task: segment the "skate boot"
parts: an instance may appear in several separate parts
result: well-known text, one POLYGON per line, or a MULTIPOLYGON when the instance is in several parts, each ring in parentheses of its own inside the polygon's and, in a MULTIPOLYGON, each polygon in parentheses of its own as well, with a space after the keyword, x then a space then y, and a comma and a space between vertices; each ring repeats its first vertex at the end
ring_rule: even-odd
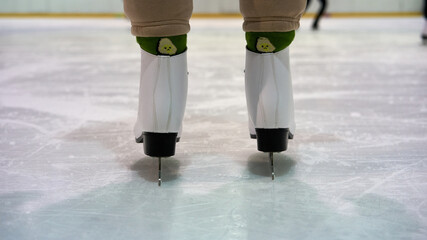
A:
POLYGON ((292 139, 295 130, 294 111, 294 106, 289 61, 289 47, 278 52, 272 53, 257 53, 247 50, 246 55, 245 78, 245 86, 247 103, 249 118, 249 129, 251 138, 257 139, 257 146, 259 151, 264 152, 268 152, 270 156, 270 162, 272 173, 272 178, 274 181, 274 176, 273 153, 287 150, 288 139, 292 139))
POLYGON ((158 158, 159 162, 159 187, 161 184, 161 158, 175 155, 175 146, 180 138, 184 113, 186 102, 188 81, 187 72, 187 59, 186 52, 174 56, 158 55, 153 55, 141 49, 141 74, 139 94, 139 102, 138 115, 134 130, 135 138, 137 143, 143 143, 145 155, 158 158))

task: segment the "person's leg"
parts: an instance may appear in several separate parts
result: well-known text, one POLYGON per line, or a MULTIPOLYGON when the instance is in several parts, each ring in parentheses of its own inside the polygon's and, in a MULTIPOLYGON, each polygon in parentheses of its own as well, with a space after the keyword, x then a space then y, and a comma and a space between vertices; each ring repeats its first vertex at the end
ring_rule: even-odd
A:
POLYGON ((423 11, 424 15, 425 20, 427 20, 427 0, 424 0, 424 13, 423 11))
POLYGON ((240 0, 240 10, 244 18, 243 30, 246 32, 247 48, 254 52, 278 52, 286 48, 293 40, 295 31, 299 26, 299 21, 305 9, 306 4, 306 0, 240 0), (262 40, 266 40, 263 44, 262 40), (274 49, 270 48, 274 45, 274 49), (267 42, 267 38, 270 43, 267 42))
POLYGON ((319 22, 325 11, 327 6, 327 1, 325 0, 319 0, 321 4, 321 6, 315 18, 315 22, 314 20, 312 27, 313 30, 317 30, 318 28, 318 26, 319 22))
POLYGON ((427 44, 427 0, 425 0, 424 3, 424 28, 422 34, 422 39, 424 44, 427 44))
POLYGON ((246 32, 286 32, 296 30, 299 26, 299 21, 304 11, 306 4, 306 0, 240 0, 240 10, 244 18, 243 30, 246 32))
POLYGON ((307 10, 310 4, 311 0, 307 0, 306 9, 307 10))
POLYGON ((280 152, 286 150, 288 138, 293 138, 295 129, 292 87, 289 65, 289 46, 293 39, 296 30, 299 26, 299 20, 306 7, 306 0, 240 0, 240 7, 244 20, 243 28, 246 33, 247 45, 245 76, 245 82, 246 94, 249 117, 249 130, 252 138, 257 138, 258 150, 265 152, 280 152))
POLYGON ((189 22, 192 12, 192 0, 174 0, 172 5, 170 1, 166 0, 124 0, 124 10, 126 15, 129 19, 131 21, 132 27, 131 31, 133 35, 143 37, 175 36, 188 33, 190 29, 189 22))
POLYGON ((192 12, 192 0, 173 0, 173 6, 169 0, 124 0, 124 10, 132 25, 131 32, 137 37, 137 41, 141 47, 141 73, 138 116, 134 130, 135 138, 138 143, 144 142, 144 150, 147 155, 155 157, 164 157, 174 155, 175 147, 175 142, 179 140, 181 128, 185 107, 187 91, 186 35, 190 29, 189 22, 192 12))
POLYGON ((192 12, 192 0, 175 0, 173 7, 169 6, 171 1, 163 0, 124 0, 124 9, 125 13, 132 23, 131 33, 137 37, 137 41, 143 50, 155 55, 176 55, 186 51, 186 35, 190 29, 189 22, 192 12))

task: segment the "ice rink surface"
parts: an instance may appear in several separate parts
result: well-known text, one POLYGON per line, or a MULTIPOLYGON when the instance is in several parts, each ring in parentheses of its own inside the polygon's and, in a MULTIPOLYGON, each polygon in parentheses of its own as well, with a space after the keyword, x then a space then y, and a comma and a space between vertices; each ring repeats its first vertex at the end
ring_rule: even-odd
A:
POLYGON ((136 115, 139 77, 139 48, 129 31, 129 23, 124 19, 0 19, 0 240, 50 239, 156 239, 252 239, 427 239, 427 46, 422 46, 420 36, 423 22, 421 18, 377 18, 373 19, 324 19, 318 32, 310 31, 311 20, 304 19, 290 50, 296 107, 297 133, 286 152, 275 154, 276 180, 271 181, 268 155, 256 151, 256 142, 249 137, 244 89, 244 65, 245 43, 240 19, 192 19, 192 30, 188 36, 189 52, 189 93, 182 137, 175 156, 163 161, 163 186, 157 187, 157 160, 144 156, 142 146, 134 142, 132 130, 136 115))

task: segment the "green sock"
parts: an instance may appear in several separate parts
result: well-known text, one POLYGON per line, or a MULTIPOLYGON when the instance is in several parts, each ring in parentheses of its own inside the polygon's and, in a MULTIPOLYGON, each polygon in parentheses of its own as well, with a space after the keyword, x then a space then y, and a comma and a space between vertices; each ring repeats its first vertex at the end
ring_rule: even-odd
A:
POLYGON ((284 49, 290 45, 293 40, 295 36, 295 31, 288 32, 246 32, 247 49, 253 52, 260 53, 273 53, 278 52, 284 49))
POLYGON ((136 39, 141 48, 142 49, 154 55, 168 55, 170 56, 177 55, 184 52, 187 48, 187 35, 186 34, 182 35, 165 37, 136 37, 136 39))

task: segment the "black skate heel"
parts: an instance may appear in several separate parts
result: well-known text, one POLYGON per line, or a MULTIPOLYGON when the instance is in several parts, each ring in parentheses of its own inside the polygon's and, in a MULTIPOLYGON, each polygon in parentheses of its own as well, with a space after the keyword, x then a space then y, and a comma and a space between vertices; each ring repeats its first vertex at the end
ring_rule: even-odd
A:
POLYGON ((143 132, 143 134, 138 138, 136 140, 137 143, 144 143, 144 153, 149 156, 154 157, 169 157, 175 155, 175 148, 176 144, 180 139, 177 137, 178 133, 161 133, 147 132, 143 132))
POLYGON ((144 132, 140 137, 135 139, 137 143, 143 143, 144 147, 144 153, 149 156, 158 158, 158 186, 160 187, 162 183, 162 176, 161 157, 169 157, 175 155, 175 150, 176 142, 179 142, 180 138, 177 137, 179 133, 160 133, 148 132, 144 132))
POLYGON ((265 129, 257 128, 256 131, 257 146, 259 151, 263 152, 267 152, 271 153, 276 152, 281 152, 286 150, 287 149, 288 139, 292 139, 294 137, 290 133, 288 128, 269 129, 265 129))

